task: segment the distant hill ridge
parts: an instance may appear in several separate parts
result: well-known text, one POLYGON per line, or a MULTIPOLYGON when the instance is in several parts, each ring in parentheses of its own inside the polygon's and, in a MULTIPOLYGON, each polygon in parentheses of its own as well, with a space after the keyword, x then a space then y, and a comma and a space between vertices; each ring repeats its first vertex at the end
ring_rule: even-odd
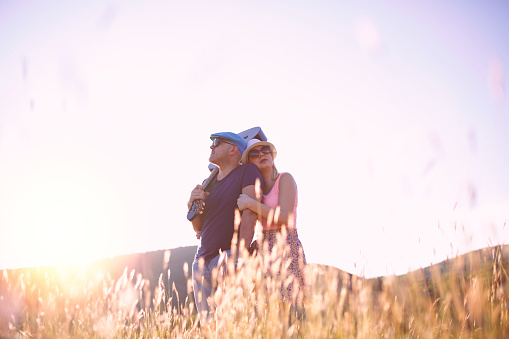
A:
MULTIPOLYGON (((133 270, 137 273, 141 273, 144 279, 149 279, 152 296, 161 274, 165 285, 167 295, 172 297, 172 307, 181 307, 186 301, 186 297, 190 297, 188 301, 193 301, 193 294, 187 292, 187 279, 183 270, 184 265, 188 264, 188 277, 192 271, 192 263, 198 246, 188 246, 165 250, 161 250, 130 254, 117 256, 96 261, 87 265, 87 271, 90 276, 94 276, 99 272, 110 275, 113 280, 118 280, 126 269, 128 274, 133 270), (170 254, 169 260, 165 265, 165 254, 168 250, 170 254), (178 293, 178 299, 174 295, 172 289, 173 283, 178 293)), ((402 282, 411 278, 423 284, 423 286, 428 284, 432 274, 437 273, 445 275, 452 270, 467 273, 473 267, 479 267, 479 265, 493 264, 499 261, 506 263, 509 259, 509 246, 496 246, 473 251, 454 258, 448 259, 436 264, 401 275, 397 276, 402 282)), ((375 286, 382 286, 384 277, 365 279, 343 271, 335 267, 321 264, 309 264, 314 271, 318 273, 317 283, 329 283, 325 281, 320 281, 320 277, 324 276, 323 272, 332 272, 346 278, 350 286, 352 279, 361 279, 371 283, 375 286)), ((13 270, 7 270, 15 276, 37 268, 24 268, 13 270)), ((339 279, 337 288, 340 290, 345 279, 339 279)), ((2 282, 0 278, 0 289, 2 282)), ((4 271, 0 271, 1 276, 4 271)))
MULTIPOLYGON (((137 273, 141 273, 144 278, 150 281, 152 296, 161 274, 165 284, 166 292, 169 296, 173 296, 172 289, 173 283, 178 293, 178 298, 172 298, 172 307, 178 307, 183 305, 187 296, 187 279, 184 272, 184 264, 188 264, 188 276, 192 275, 192 265, 197 248, 197 246, 188 246, 165 250, 161 250, 116 256, 111 258, 102 259, 90 264, 89 269, 91 272, 96 271, 102 271, 109 274, 115 280, 121 277, 126 267, 128 273, 133 270, 137 273), (165 252, 170 251, 170 257, 168 262, 165 266, 165 252)), ((193 296, 190 292, 190 300, 193 300, 193 296)))

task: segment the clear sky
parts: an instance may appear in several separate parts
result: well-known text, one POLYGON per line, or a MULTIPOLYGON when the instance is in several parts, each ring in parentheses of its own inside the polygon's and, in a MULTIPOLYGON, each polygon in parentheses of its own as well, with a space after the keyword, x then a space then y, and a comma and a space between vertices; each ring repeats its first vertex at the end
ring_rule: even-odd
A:
POLYGON ((238 132, 259 125, 278 150, 277 169, 293 173, 299 188, 298 228, 308 261, 332 265, 349 272, 369 276, 403 273, 466 251, 509 242, 505 225, 509 212, 509 109, 507 89, 509 5, 506 1, 429 1, 409 4, 403 1, 103 1, 72 2, 59 0, 43 1, 0 1, 0 268, 82 262, 115 255, 199 244, 184 214, 191 189, 208 175, 209 134, 221 131, 238 132))

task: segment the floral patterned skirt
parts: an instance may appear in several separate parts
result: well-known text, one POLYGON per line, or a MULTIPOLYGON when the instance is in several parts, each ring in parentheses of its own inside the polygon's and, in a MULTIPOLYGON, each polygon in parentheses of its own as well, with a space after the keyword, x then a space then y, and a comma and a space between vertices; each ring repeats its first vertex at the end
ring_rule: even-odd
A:
POLYGON ((306 283, 305 279, 304 268, 307 263, 302 244, 298 237, 297 229, 275 229, 262 231, 263 237, 262 243, 259 239, 251 244, 250 251, 254 255, 264 255, 269 260, 265 260, 266 264, 266 277, 281 279, 282 283, 281 288, 281 293, 283 300, 301 300, 303 296, 299 297, 299 292, 305 293, 305 289, 306 283), (278 238, 283 239, 286 231, 286 240, 282 247, 278 245, 278 238), (260 250, 266 246, 268 253, 260 250))

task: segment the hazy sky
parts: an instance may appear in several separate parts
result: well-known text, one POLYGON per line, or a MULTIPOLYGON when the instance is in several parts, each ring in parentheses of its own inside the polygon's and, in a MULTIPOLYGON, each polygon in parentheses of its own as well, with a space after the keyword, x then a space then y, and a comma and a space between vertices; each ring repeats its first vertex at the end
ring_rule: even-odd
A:
POLYGON ((352 273, 372 275, 402 273, 463 252, 509 241, 505 223, 509 215, 509 109, 506 86, 506 71, 509 64, 509 4, 505 1, 430 1, 408 4, 402 1, 97 1, 75 2, 59 1, 0 1, 0 268, 82 262, 108 256, 199 244, 185 216, 189 191, 206 177, 211 133, 222 131, 238 132, 259 125, 278 150, 277 169, 293 173, 299 188, 298 228, 308 261, 332 265, 352 273))

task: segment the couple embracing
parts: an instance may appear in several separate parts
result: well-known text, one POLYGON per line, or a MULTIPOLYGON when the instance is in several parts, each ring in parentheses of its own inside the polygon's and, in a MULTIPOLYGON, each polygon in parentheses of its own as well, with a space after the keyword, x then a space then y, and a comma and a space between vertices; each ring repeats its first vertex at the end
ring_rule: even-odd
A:
MULTIPOLYGON (((212 271, 216 268, 225 267, 224 257, 219 254, 225 251, 228 257, 232 252, 232 241, 235 231, 235 210, 241 210, 241 217, 238 234, 238 244, 244 244, 239 250, 248 250, 256 255, 265 245, 271 253, 281 232, 286 238, 287 251, 283 254, 281 260, 290 264, 286 274, 291 276, 293 283, 281 288, 282 299, 292 300, 293 288, 303 289, 305 284, 304 277, 304 267, 306 261, 301 242, 298 238, 296 221, 298 200, 296 182, 290 173, 278 173, 274 163, 277 153, 275 146, 271 143, 254 138, 248 141, 238 134, 230 132, 221 132, 210 135, 212 142, 209 162, 217 166, 209 182, 197 186, 192 190, 187 208, 192 208, 194 202, 203 200, 203 213, 197 215, 192 221, 193 228, 201 242, 195 257, 192 274, 195 300, 201 324, 206 324, 212 320, 214 304, 212 299, 215 284, 212 271), (262 235, 252 243, 257 221, 262 225, 262 235), (256 186, 258 182, 261 192, 257 192, 256 186)), ((228 260, 237 260, 231 256, 228 260)))

